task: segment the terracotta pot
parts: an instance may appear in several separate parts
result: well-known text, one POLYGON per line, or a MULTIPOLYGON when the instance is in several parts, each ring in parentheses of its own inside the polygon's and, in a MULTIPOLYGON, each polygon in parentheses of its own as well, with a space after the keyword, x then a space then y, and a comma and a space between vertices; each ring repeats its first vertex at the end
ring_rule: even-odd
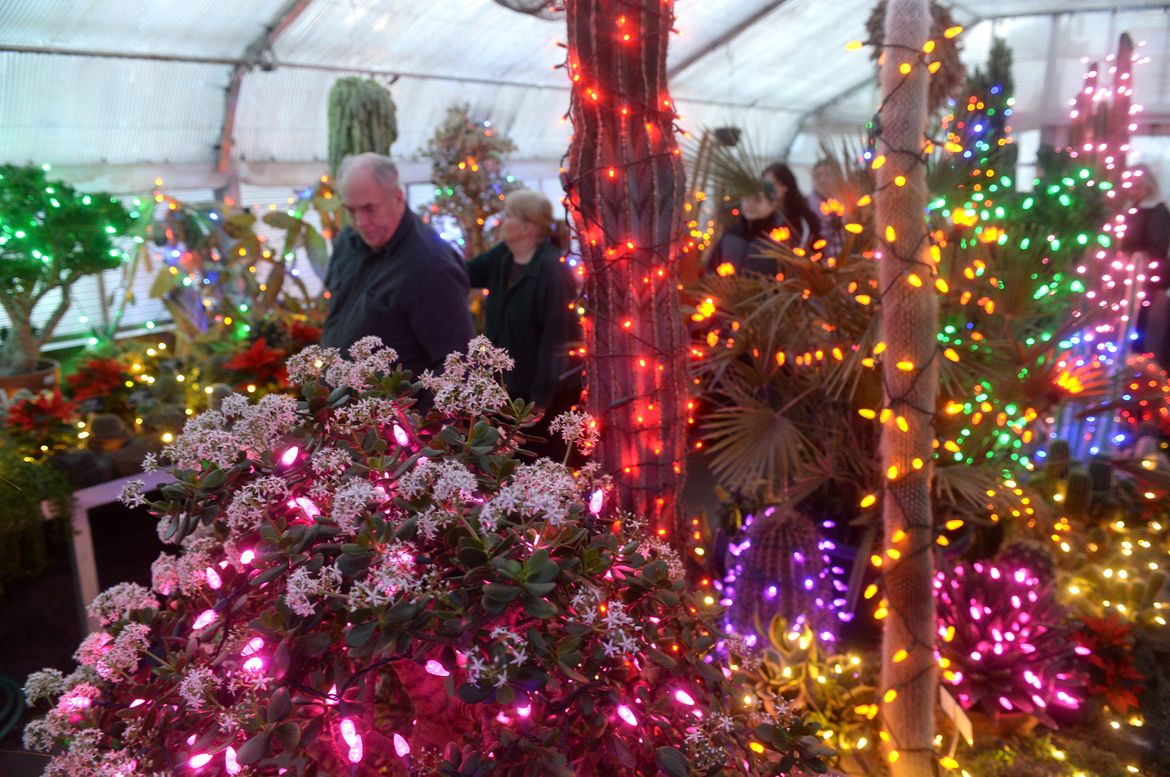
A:
POLYGON ((36 393, 46 388, 50 389, 59 384, 60 380, 60 363, 47 359, 40 359, 37 364, 37 368, 30 372, 13 375, 0 375, 0 391, 10 396, 23 389, 36 393))

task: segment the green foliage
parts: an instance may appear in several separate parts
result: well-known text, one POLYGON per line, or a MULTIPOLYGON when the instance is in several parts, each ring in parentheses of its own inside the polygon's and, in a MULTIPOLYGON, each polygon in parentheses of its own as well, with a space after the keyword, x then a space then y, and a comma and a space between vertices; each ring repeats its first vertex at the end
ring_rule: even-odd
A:
POLYGON ((22 373, 34 369, 41 347, 48 341, 70 305, 70 288, 82 277, 120 266, 124 254, 114 246, 113 238, 125 232, 132 223, 132 215, 115 199, 105 194, 82 194, 65 182, 49 179, 44 168, 1 165, 0 170, 0 301, 11 323, 0 351, 0 374, 22 373), (51 310, 45 323, 36 329, 31 320, 43 303, 51 310), (48 296, 59 290, 59 299, 48 296))
POLYGON ((876 668, 857 655, 831 654, 808 627, 793 629, 782 617, 775 617, 766 628, 766 642, 758 660, 748 664, 745 670, 754 683, 757 696, 767 708, 774 704, 773 697, 777 696, 799 709, 828 736, 824 740, 834 751, 832 764, 850 773, 873 774, 881 768, 881 754, 878 748, 879 726, 876 718, 878 695, 876 668))
POLYGON ((1054 735, 1012 737, 995 743, 982 745, 970 755, 959 757, 962 768, 973 777, 1078 777, 1090 775, 1094 777, 1127 777, 1132 774, 1114 751, 1103 748, 1091 739, 1054 735))
POLYGON ((371 78, 342 77, 335 82, 329 93, 328 104, 328 158, 331 171, 335 176, 342 160, 347 156, 368 152, 389 156, 391 146, 398 136, 395 104, 388 90, 371 78))
POLYGON ((11 451, 0 451, 0 595, 6 582, 40 572, 47 562, 47 533, 55 526, 67 525, 73 506, 72 488, 62 473, 46 462, 30 462, 11 451), (53 518, 52 523, 46 521, 46 514, 53 518))
POLYGON ((486 233, 488 218, 502 211, 507 193, 520 187, 513 177, 504 173, 504 159, 515 150, 515 144, 487 121, 473 121, 470 116, 470 105, 464 104, 450 106, 445 119, 420 153, 432 161, 432 180, 435 185, 435 199, 428 212, 450 216, 456 219, 463 233, 462 244, 466 258, 474 257, 488 248, 486 233))

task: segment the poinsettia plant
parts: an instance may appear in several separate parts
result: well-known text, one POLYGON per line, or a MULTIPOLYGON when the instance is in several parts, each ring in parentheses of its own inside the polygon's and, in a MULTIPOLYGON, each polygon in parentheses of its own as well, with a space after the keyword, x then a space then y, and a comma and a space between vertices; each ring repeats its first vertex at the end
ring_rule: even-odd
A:
POLYGON ((224 370, 234 375, 237 386, 262 384, 278 389, 286 385, 287 376, 285 365, 286 352, 281 349, 269 347, 265 337, 260 337, 246 349, 235 354, 223 366, 224 370))
POLYGON ((1143 677, 1133 662, 1133 626, 1120 619, 1117 614, 1110 614, 1107 618, 1084 617, 1077 637, 1089 651, 1085 661, 1088 665, 1086 688, 1092 696, 1102 697, 1111 708, 1122 715, 1139 706, 1138 695, 1142 689, 1140 684, 1143 677))
MULTIPOLYGON (((27 698, 50 701, 49 713, 25 729, 26 743, 56 753, 46 774, 221 774, 572 775, 608 770, 616 775, 776 775, 799 769, 826 771, 815 730, 780 700, 766 707, 743 691, 744 678, 719 659, 720 636, 699 599, 687 591, 680 557, 636 518, 607 508, 607 481, 591 466, 575 472, 548 460, 525 460, 522 428, 532 420, 532 405, 508 399, 500 378, 512 361, 481 337, 447 360, 443 376, 424 374, 417 385, 392 364, 396 356, 371 338, 355 344, 347 361, 336 350, 313 346, 288 360, 288 374, 300 395, 269 394, 254 405, 238 394, 193 420, 168 451, 176 478, 151 505, 163 539, 181 544, 179 556, 163 554, 154 566, 153 590, 127 583, 101 594, 90 609, 102 626, 77 649, 79 669, 68 677, 48 670, 28 679, 27 698), (434 407, 426 418, 414 411, 412 394, 419 385, 431 393, 434 407)), ((587 435, 589 424, 567 423, 565 436, 587 435)), ((123 497, 131 505, 146 499, 134 484, 123 497)))
POLYGON ((35 457, 74 446, 77 441, 74 425, 77 419, 76 405, 65 398, 58 387, 33 394, 26 391, 19 392, 4 409, 3 420, 0 429, 18 451, 35 457))

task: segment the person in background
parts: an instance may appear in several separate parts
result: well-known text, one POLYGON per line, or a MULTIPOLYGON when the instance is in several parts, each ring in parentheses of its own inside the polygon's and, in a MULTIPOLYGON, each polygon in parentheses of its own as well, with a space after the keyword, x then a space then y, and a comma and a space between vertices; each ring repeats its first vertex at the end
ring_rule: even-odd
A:
POLYGON ((707 260, 705 272, 723 275, 750 273, 774 275, 781 269, 776 249, 780 227, 784 226, 784 222, 777 210, 770 195, 764 191, 741 197, 738 211, 732 211, 730 223, 711 249, 707 260))
POLYGON ((510 395, 533 402, 544 417, 533 433, 546 437, 548 423, 579 400, 579 382, 565 377, 570 370, 568 349, 580 337, 572 305, 578 293, 570 268, 561 259, 566 249, 563 231, 555 228, 551 202, 544 194, 523 188, 507 195, 499 229, 502 242, 467 263, 471 287, 487 289, 484 305, 486 335, 493 344, 508 351, 516 365, 504 376, 510 395))
POLYGON ((468 305, 468 278, 461 256, 407 208, 396 165, 388 158, 372 152, 345 158, 340 168, 337 181, 349 223, 337 236, 325 280, 330 309, 322 333, 321 345, 344 350, 361 338, 373 335, 398 352, 399 362, 416 377, 427 368, 439 374, 448 353, 465 350, 474 333, 468 305))
POLYGON ((810 252, 821 249, 815 247, 821 237, 820 215, 811 208, 808 201, 802 193, 791 169, 783 163, 773 163, 764 170, 763 175, 765 190, 781 219, 782 225, 790 230, 792 236, 786 241, 792 248, 801 248, 810 252))
POLYGON ((812 191, 808 197, 809 206, 818 217, 820 226, 820 235, 826 242, 822 252, 827 256, 839 258, 843 247, 843 215, 839 208, 835 208, 833 193, 839 186, 838 174, 835 166, 831 160, 823 158, 817 161, 812 168, 812 191))
POLYGON ((1157 180, 1147 165, 1137 165, 1130 171, 1129 182, 1130 206, 1126 215, 1126 228, 1120 247, 1125 252, 1144 255, 1148 280, 1145 286, 1148 304, 1141 308, 1136 325, 1135 349, 1142 352, 1153 352, 1162 368, 1170 368, 1170 271, 1167 264, 1170 247, 1170 210, 1160 194, 1157 180))

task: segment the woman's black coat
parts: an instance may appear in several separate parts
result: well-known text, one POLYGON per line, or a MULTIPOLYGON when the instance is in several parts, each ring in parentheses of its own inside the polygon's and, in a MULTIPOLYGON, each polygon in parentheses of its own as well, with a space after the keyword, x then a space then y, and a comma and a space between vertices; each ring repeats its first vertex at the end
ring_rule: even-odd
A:
POLYGON ((513 285, 508 287, 514 258, 505 243, 501 243, 471 260, 467 266, 471 288, 484 288, 488 292, 485 302, 485 334, 493 344, 506 349, 515 362, 514 369, 504 376, 510 394, 533 402, 541 409, 549 408, 569 368, 568 347, 579 338, 576 316, 569 306, 578 294, 570 269, 561 259, 561 251, 547 239, 540 245, 529 263, 518 268, 513 285))

